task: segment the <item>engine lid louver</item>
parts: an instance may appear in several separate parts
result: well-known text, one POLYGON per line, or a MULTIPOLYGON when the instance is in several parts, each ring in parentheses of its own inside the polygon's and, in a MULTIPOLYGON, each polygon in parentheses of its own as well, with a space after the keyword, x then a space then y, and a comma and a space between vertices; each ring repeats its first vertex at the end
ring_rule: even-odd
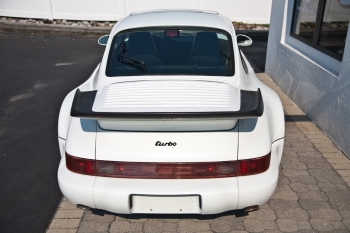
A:
POLYGON ((95 100, 92 110, 96 112, 205 112, 238 111, 240 107, 240 94, 237 88, 225 83, 202 81, 137 81, 133 82, 127 82, 115 83, 105 87, 95 100))

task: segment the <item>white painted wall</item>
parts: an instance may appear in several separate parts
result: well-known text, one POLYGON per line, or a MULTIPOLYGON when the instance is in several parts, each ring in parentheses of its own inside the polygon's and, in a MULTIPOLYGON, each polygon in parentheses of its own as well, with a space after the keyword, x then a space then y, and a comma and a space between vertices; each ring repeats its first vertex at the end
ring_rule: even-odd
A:
POLYGON ((192 0, 98 0, 100 1, 92 0, 0 0, 0 16, 31 18, 82 20, 115 21, 133 12, 157 9, 199 9, 216 11, 228 16, 233 21, 251 23, 269 23, 270 19, 272 0, 192 0))

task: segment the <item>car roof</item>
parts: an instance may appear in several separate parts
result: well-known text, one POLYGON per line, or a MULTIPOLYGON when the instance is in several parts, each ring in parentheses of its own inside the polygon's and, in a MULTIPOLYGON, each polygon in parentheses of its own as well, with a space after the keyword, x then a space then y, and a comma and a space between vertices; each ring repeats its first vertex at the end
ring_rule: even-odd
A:
POLYGON ((117 25, 113 28, 112 34, 116 34, 117 32, 129 29, 146 27, 179 26, 208 27, 221 29, 231 33, 232 35, 232 22, 225 16, 213 11, 193 10, 155 10, 153 11, 149 11, 139 12, 133 13, 119 21, 117 25))

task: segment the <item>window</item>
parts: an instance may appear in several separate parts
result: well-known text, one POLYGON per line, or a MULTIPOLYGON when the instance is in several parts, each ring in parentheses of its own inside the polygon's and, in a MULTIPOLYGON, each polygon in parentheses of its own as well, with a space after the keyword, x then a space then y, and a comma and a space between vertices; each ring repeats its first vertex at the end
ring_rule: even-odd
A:
POLYGON ((294 5, 292 26, 291 29, 291 36, 303 42, 328 55, 341 61, 343 56, 346 38, 349 24, 350 14, 350 0, 295 0, 294 5))
POLYGON ((159 75, 202 75, 225 76, 234 76, 234 63, 231 36, 226 32, 221 30, 208 28, 188 28, 180 27, 178 28, 149 28, 129 30, 118 33, 114 38, 111 47, 107 64, 106 75, 110 77, 117 76, 159 75))

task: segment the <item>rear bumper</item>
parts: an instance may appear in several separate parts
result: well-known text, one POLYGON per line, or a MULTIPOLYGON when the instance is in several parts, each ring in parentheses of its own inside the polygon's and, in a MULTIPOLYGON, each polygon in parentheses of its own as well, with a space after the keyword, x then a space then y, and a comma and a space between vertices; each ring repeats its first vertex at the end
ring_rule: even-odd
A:
POLYGON ((199 195, 201 200, 201 205, 200 214, 214 214, 236 209, 240 209, 252 205, 260 205, 266 203, 273 194, 277 184, 278 178, 278 168, 279 164, 277 155, 272 151, 270 167, 266 172, 256 175, 242 177, 226 178, 204 179, 160 180, 162 179, 130 179, 98 177, 76 174, 66 169, 64 156, 62 157, 58 173, 58 180, 60 188, 64 196, 72 203, 86 205, 95 208, 106 210, 112 212, 124 214, 129 214, 133 213, 131 207, 130 198, 132 194, 151 195, 199 195))

